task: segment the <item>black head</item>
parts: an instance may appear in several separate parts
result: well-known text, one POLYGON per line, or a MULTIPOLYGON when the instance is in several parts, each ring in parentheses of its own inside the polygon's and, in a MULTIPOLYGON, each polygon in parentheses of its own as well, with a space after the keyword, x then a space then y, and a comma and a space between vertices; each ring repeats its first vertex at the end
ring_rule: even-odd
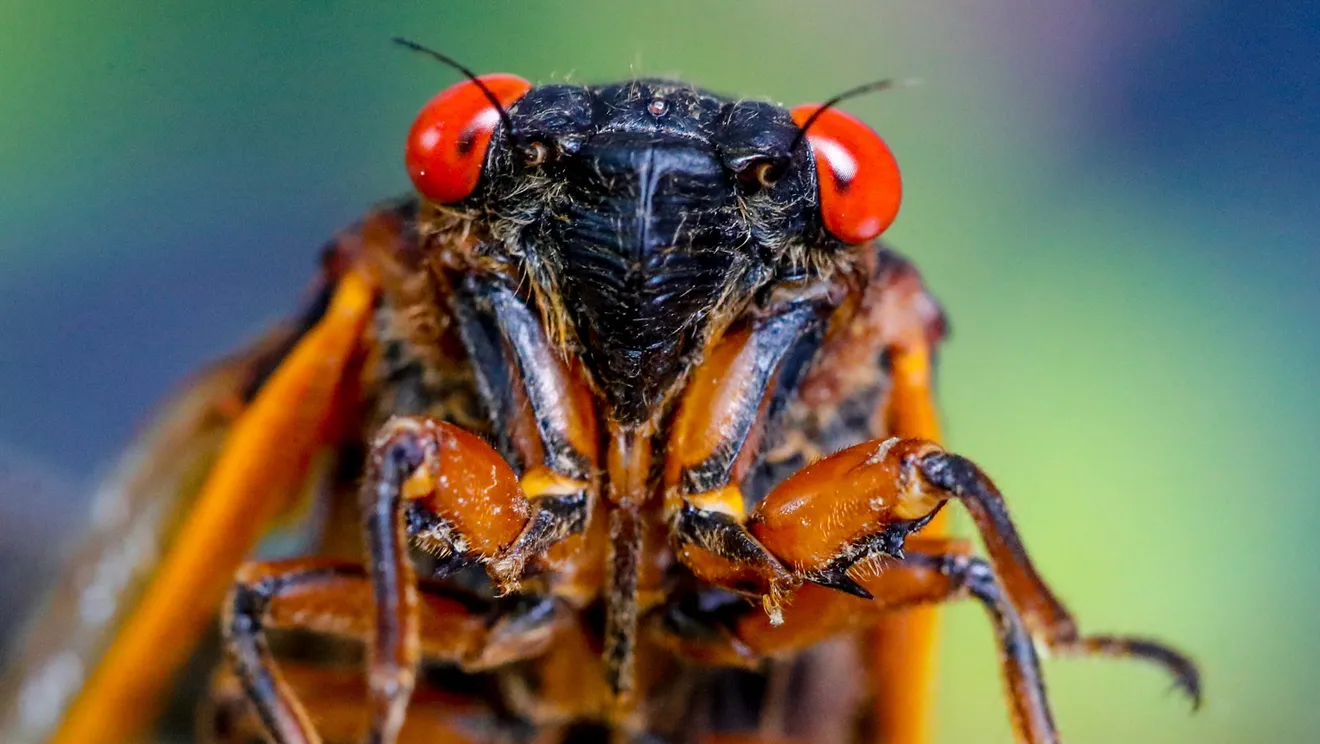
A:
POLYGON ((802 142, 801 115, 764 102, 729 100, 675 81, 641 80, 602 86, 549 85, 533 87, 507 76, 487 76, 445 91, 422 113, 410 139, 409 165, 421 193, 470 218, 466 228, 481 238, 475 252, 504 270, 537 301, 544 323, 566 352, 580 357, 615 419, 627 427, 653 421, 704 347, 770 285, 806 280, 845 248, 821 211, 821 195, 847 190, 854 173, 834 174, 824 190, 818 182, 819 161, 802 142), (427 113, 433 106, 462 125, 427 113))

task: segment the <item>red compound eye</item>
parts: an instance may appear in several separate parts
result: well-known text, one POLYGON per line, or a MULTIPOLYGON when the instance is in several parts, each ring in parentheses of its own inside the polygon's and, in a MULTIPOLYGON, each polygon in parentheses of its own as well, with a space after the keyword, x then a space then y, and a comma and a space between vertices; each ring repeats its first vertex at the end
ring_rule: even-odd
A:
MULTIPOLYGON (((418 115, 409 133, 405 153, 406 167, 417 191, 428 200, 439 203, 455 203, 472 194, 479 180, 491 137, 500 123, 499 111, 475 82, 468 80, 448 88, 429 101, 418 115)), ((493 74, 478 77, 506 110, 532 87, 527 81, 513 75, 493 74)))
MULTIPOLYGON (((895 220, 901 200, 901 177, 896 161, 884 141, 870 127, 848 114, 832 108, 825 111, 811 123, 806 135, 815 157, 819 178, 822 215, 826 229, 844 243, 859 244, 875 238, 895 220)), ((819 104, 809 104, 793 108, 790 115, 800 127, 820 108, 819 104)))

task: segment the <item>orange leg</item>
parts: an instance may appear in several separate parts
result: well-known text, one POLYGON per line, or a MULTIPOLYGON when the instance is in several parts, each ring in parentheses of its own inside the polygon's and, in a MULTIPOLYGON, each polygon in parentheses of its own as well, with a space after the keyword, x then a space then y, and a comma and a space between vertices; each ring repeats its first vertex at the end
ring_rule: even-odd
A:
MULTIPOLYGON (((464 342, 470 345, 482 389, 509 390, 509 395, 488 396, 487 402, 506 424, 501 431, 503 454, 457 426, 424 417, 398 417, 387 422, 371 445, 359 504, 365 536, 368 595, 359 598, 370 625, 365 626, 372 742, 395 742, 415 682, 419 653, 426 652, 426 603, 420 596, 407 548, 410 542, 452 565, 482 564, 501 593, 515 591, 530 565, 571 571, 586 539, 568 539, 585 532, 595 501, 592 480, 596 438, 589 393, 577 373, 552 352, 532 313, 508 287, 491 278, 470 277, 457 291, 464 342), (525 469, 520 480, 504 457, 525 469)), ((239 586, 229 618, 230 652, 254 695, 264 723, 284 742, 315 741, 315 733, 291 693, 280 686, 269 656, 249 625, 261 613, 240 603, 262 599, 260 586, 239 586)), ((502 654, 504 645, 483 643, 486 653, 502 654)), ((524 643, 532 636, 522 627, 524 643)), ((333 616, 344 622, 345 612, 333 616)))
MULTIPOLYGON (((283 663, 280 673, 304 707, 324 741, 356 744, 367 736, 366 691, 362 675, 355 670, 316 667, 311 665, 283 663)), ((399 744, 427 744, 434 742, 461 744, 512 740, 511 732, 503 732, 499 719, 484 706, 473 699, 423 687, 418 689, 410 703, 409 714, 399 733, 399 744)), ((209 700, 199 713, 198 730, 203 744, 239 744, 260 739, 263 734, 262 724, 255 714, 239 679, 229 670, 222 670, 212 682, 209 700)))
MULTIPOLYGON (((764 613, 746 612, 733 621, 723 620, 727 635, 754 658, 797 652, 843 632, 872 627, 897 611, 972 597, 985 607, 995 628, 1002 670, 1009 692, 1017 740, 1026 744, 1052 744, 1058 740, 1045 695, 1039 664, 1028 628, 997 582, 988 563, 969 554, 966 544, 941 545, 942 541, 930 541, 901 558, 872 559, 852 570, 859 590, 871 596, 869 601, 817 586, 805 585, 785 608, 783 624, 772 624, 764 613)), ((706 643, 720 643, 710 634, 706 643)))
MULTIPOLYGON (((225 610, 226 652, 258 717, 275 742, 317 742, 330 733, 318 729, 308 701, 302 699, 271 656, 263 635, 267 628, 295 628, 378 643, 379 633, 372 610, 374 587, 360 566, 339 562, 303 560, 245 565, 240 572, 239 581, 225 610)), ((391 695, 381 695, 382 668, 395 675, 385 693, 411 691, 414 681, 410 673, 420 658, 455 664, 467 671, 483 671, 542 654, 571 616, 557 599, 518 597, 483 604, 466 594, 428 583, 415 593, 415 645, 407 642, 397 664, 382 665, 377 654, 370 679, 369 708, 373 721, 379 721, 382 706, 395 704, 391 695)), ((373 728, 371 741, 388 740, 373 728)), ((387 733, 397 736, 401 728, 387 733)))
MULTIPOLYGON (((297 599, 310 593, 327 612, 300 611, 287 623, 366 638, 372 742, 395 742, 415 681, 419 655, 430 652, 462 664, 499 664, 534 652, 519 645, 509 650, 496 636, 482 635, 479 647, 485 656, 470 658, 429 638, 447 638, 458 630, 428 629, 428 622, 453 616, 436 610, 429 599, 421 594, 407 550, 408 541, 455 563, 481 563, 499 586, 518 581, 526 561, 546 551, 560 536, 582 529, 581 523, 563 523, 580 510, 557 510, 560 502, 584 503, 586 485, 534 469, 520 483, 507 463, 487 443, 455 426, 428 418, 393 418, 373 442, 359 499, 367 547, 366 569, 350 577, 342 567, 327 571, 317 564, 294 564, 291 575, 275 573, 263 564, 244 570, 229 604, 224 628, 230 655, 273 738, 281 742, 314 742, 318 740, 305 712, 279 678, 259 632, 265 623, 282 623, 279 599, 287 594, 297 599), (355 594, 342 583, 347 577, 358 590, 355 594)), ((516 643, 529 643, 543 627, 520 625, 516 643)), ((537 618, 550 619, 538 605, 537 618)))
MULTIPOLYGON (((496 391, 483 393, 499 425, 496 434, 501 455, 519 467, 523 488, 530 500, 527 524, 514 543, 501 546, 501 553, 487 568, 504 591, 514 591, 526 565, 585 529, 594 509, 595 493, 593 474, 597 458, 598 435, 590 390, 578 369, 565 361, 549 342, 533 310, 497 277, 469 276, 459 286, 455 300, 464 310, 457 314, 481 390, 496 391)), ((465 497, 460 488, 452 496, 460 501, 465 497)), ((562 547, 554 558, 566 558, 562 547)))
POLYGON ((1033 638, 1046 644, 1050 650, 1060 655, 1099 656, 1140 659, 1161 666, 1174 677, 1176 686, 1189 696, 1195 709, 1201 700, 1199 672, 1194 663, 1180 653, 1159 643, 1144 639, 1113 636, 1081 636, 1075 618, 1052 593, 1031 562, 1010 518, 1002 496, 993 482, 970 461, 957 455, 938 451, 922 457, 918 465, 925 488, 933 487, 949 497, 959 500, 970 513, 994 565, 998 580, 1013 603, 1019 610, 1033 638))
POLYGON ((820 346, 823 318, 828 310, 806 300, 790 300, 742 328, 729 332, 694 372, 670 433, 665 473, 665 512, 677 558, 699 579, 709 585, 760 596, 767 612, 777 618, 782 594, 792 580, 787 570, 743 525, 747 516, 742 484, 759 457, 770 410, 782 406, 784 398, 795 392, 805 367, 804 360, 820 346))
MULTIPOLYGON (((984 605, 994 626, 1016 740, 1024 744, 1053 744, 1059 740, 1050 711, 1036 651, 1032 625, 1001 584, 989 562, 971 555, 967 543, 917 537, 903 557, 872 555, 849 566, 854 596, 809 583, 799 589, 784 609, 783 622, 775 624, 765 613, 744 609, 730 616, 728 609, 702 610, 675 606, 654 617, 650 628, 668 648, 703 663, 748 666, 768 657, 795 653, 842 633, 871 628, 902 611, 970 597, 984 605)), ((1144 640, 1095 637, 1055 645, 1045 641, 1047 648, 1087 654, 1102 646, 1107 655, 1142 658, 1166 667, 1194 700, 1199 693, 1196 672, 1188 661, 1166 647, 1144 640)))
MULTIPOLYGON (((911 264, 879 243, 861 248, 856 254, 863 287, 851 309, 845 306, 831 325, 837 330, 830 335, 804 383, 800 400, 792 411, 798 424, 823 429, 835 448, 864 439, 892 436, 941 441, 931 393, 931 353, 947 331, 945 316, 911 264), (840 410, 874 410, 866 427, 857 426, 843 442, 828 433, 840 410), (873 391, 886 391, 884 398, 875 402, 873 391)), ((871 719, 872 740, 884 744, 926 744, 930 741, 938 610, 930 606, 890 613, 873 631, 868 632, 873 702, 871 719)), ((923 529, 926 535, 946 535, 946 517, 940 513, 923 529)))
MULTIPOLYGON (((957 500, 970 512, 988 552, 994 580, 1032 640, 1064 654, 1120 656, 1144 660, 1163 667, 1196 703, 1199 699, 1199 677, 1194 664, 1177 652, 1149 640, 1080 636, 1074 619, 1037 573, 1008 514, 1003 498, 990 480, 969 461, 927 441, 891 439, 854 446, 815 463, 789 478, 766 497, 749 520, 750 532, 797 578, 867 598, 873 595, 858 570, 879 557, 902 557, 904 542, 950 500, 957 500)), ((1010 689, 1023 742, 1050 741, 1033 733, 1046 731, 1029 717, 1021 702, 1025 694, 1010 675, 1010 689)), ((1047 712, 1042 693, 1039 706, 1047 712)))
POLYGON ((522 717, 540 727, 554 728, 585 720, 606 720, 614 711, 615 699, 607 680, 605 665, 601 655, 598 634, 583 627, 579 621, 558 634, 551 647, 525 674, 518 677, 519 686, 506 688, 513 691, 508 700, 522 717))
MULTIPOLYGON (((773 344, 787 336, 782 326, 790 313, 755 325, 748 334, 729 333, 695 373, 673 429, 667 476, 670 514, 676 514, 676 535, 684 542, 678 556, 695 574, 712 584, 754 593, 769 587, 762 600, 773 617, 783 588, 792 583, 783 567, 740 525, 745 519, 741 481, 756 461, 765 432, 764 423, 784 402, 783 392, 797 390, 789 409, 789 427, 820 440, 787 441, 783 454, 791 458, 796 450, 809 461, 818 445, 832 446, 888 433, 938 440, 938 429, 930 395, 930 349, 944 334, 943 314, 910 264, 879 246, 866 246, 857 252, 857 279, 865 286, 855 300, 830 311, 825 339, 815 338, 811 326, 800 327, 793 352, 773 344), (849 406, 867 405, 876 391, 888 389, 887 401, 866 426, 862 424, 842 424, 858 428, 840 435, 841 415, 849 406), (819 345, 805 378, 792 360, 814 341, 819 345), (681 511, 674 499, 677 494, 685 503, 681 511)), ((876 717, 881 741, 902 744, 925 744, 934 650, 934 609, 924 607, 892 614, 878 627, 872 687, 881 692, 876 717)), ((945 520, 938 513, 926 528, 932 534, 943 534, 945 520)))
MULTIPOLYGON (((771 625, 779 625, 783 603, 805 581, 867 598, 872 596, 851 569, 860 562, 901 554, 908 535, 923 529, 942 534, 941 508, 952 499, 964 504, 975 520, 1004 595, 1031 638, 1063 653, 1095 653, 1101 649, 1163 665, 1195 699, 1199 687, 1194 667, 1177 653, 1146 641, 1080 638, 1074 621, 1033 568, 996 489, 975 466, 924 438, 893 438, 862 443, 808 465, 776 487, 747 515, 741 485, 759 455, 766 424, 782 401, 780 392, 796 388, 801 370, 794 361, 817 350, 819 310, 804 298, 788 298, 783 304, 728 332, 695 370, 672 426, 665 472, 666 508, 677 558, 705 585, 760 597, 771 625)), ((857 357, 863 361, 884 349, 890 354, 889 399, 879 428, 936 437, 939 433, 930 399, 930 348, 943 329, 913 272, 876 275, 846 329, 832 335, 800 393, 807 404, 832 405, 873 385, 879 369, 864 368, 860 383, 849 376, 845 361, 857 357), (911 303, 910 313, 885 304, 911 303)), ((887 744, 924 744, 928 731, 934 618, 925 608, 895 610, 876 633, 879 643, 877 733, 887 744)), ((734 637, 701 646, 710 663, 744 664, 757 657, 734 637)), ((1052 739, 1043 694, 1036 717, 1020 724, 1024 741, 1052 739)), ((1025 693, 1015 689, 1017 715, 1026 716, 1025 693)))

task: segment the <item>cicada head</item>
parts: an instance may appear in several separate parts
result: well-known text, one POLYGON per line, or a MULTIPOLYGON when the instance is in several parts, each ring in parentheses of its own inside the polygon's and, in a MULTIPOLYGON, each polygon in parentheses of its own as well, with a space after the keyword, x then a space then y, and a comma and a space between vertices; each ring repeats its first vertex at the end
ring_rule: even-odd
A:
POLYGON ((408 142, 407 163, 417 189, 428 200, 472 217, 464 228, 481 240, 472 251, 517 274, 509 279, 531 293, 565 354, 579 357, 615 419, 626 427, 653 423, 707 345, 767 287, 830 270, 849 245, 868 242, 892 222, 898 203, 898 171, 880 137, 855 119, 830 108, 817 116, 818 106, 789 110, 764 102, 727 99, 678 82, 644 79, 606 86, 548 85, 533 87, 512 76, 484 76, 458 84, 432 101, 419 117, 408 142))

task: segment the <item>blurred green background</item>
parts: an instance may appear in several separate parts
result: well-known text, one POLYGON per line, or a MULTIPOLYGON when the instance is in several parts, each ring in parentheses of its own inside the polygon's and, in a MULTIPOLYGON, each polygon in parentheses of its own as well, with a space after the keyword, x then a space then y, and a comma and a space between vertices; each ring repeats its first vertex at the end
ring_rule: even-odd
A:
MULTIPOLYGON (((1316 313, 1320 306, 1320 48, 1318 4, 1135 0, 1101 5, 1080 0, 615 3, 609 2, 347 4, 239 3, 234 4, 1 2, 0 11, 0 542, 4 624, 20 614, 60 541, 76 536, 87 486, 160 393, 200 362, 236 344, 296 305, 323 241, 374 201, 406 190, 400 143, 416 109, 455 75, 387 43, 401 33, 442 49, 480 71, 510 71, 536 81, 603 81, 642 73, 676 75, 721 91, 791 103, 816 100, 877 76, 921 77, 924 85, 847 104, 887 138, 905 171, 906 205, 889 238, 919 264, 952 316, 954 334, 941 360, 940 392, 951 446, 979 461, 1003 487, 1039 564, 1091 630, 1140 631, 1178 642, 1204 663, 1208 705, 1194 717, 1154 671, 1129 664, 1059 660, 1047 664, 1060 726, 1071 743, 1320 741, 1319 564, 1311 547, 1320 518, 1316 313)), ((950 611, 939 708, 941 742, 1010 742, 987 622, 970 605, 950 611)))

